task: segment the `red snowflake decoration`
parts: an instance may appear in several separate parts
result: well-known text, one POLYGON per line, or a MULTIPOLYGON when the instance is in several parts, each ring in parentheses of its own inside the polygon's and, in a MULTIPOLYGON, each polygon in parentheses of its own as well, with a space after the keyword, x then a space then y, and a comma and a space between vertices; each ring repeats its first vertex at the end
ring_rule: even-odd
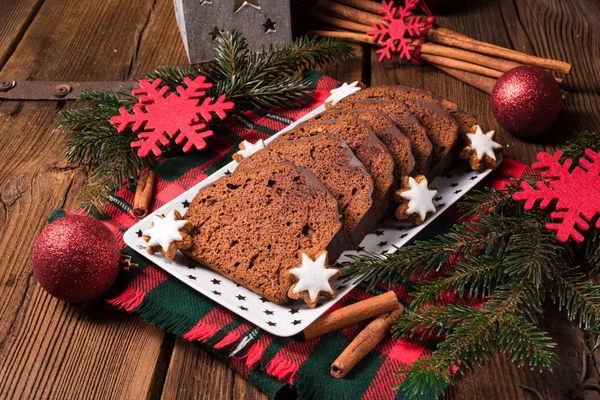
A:
POLYGON ((435 22, 435 18, 429 10, 422 0, 406 0, 404 6, 396 7, 394 0, 388 1, 383 0, 382 4, 383 8, 379 11, 383 16, 383 23, 373 25, 373 30, 368 33, 374 43, 378 43, 383 47, 376 51, 379 55, 378 61, 381 62, 385 59, 391 59, 392 52, 398 52, 400 57, 416 63, 420 63, 420 48, 428 31, 435 22), (423 23, 423 16, 414 16, 413 11, 418 7, 428 16, 423 23))
MULTIPOLYGON (((581 158, 578 165, 571 173, 572 160, 567 160, 562 166, 559 161, 563 153, 559 151, 553 157, 543 151, 537 155, 538 161, 531 166, 535 169, 545 169, 541 176, 549 182, 537 181, 537 190, 533 188, 526 181, 521 184, 523 191, 514 193, 513 200, 526 200, 524 210, 530 210, 537 200, 541 200, 540 208, 544 209, 554 200, 558 200, 555 207, 555 211, 549 215, 559 222, 546 224, 546 228, 557 232, 557 239, 562 242, 566 242, 571 236, 576 242, 582 242, 584 238, 576 228, 585 231, 589 229, 589 223, 600 211, 600 154, 589 149, 584 152, 589 159, 581 158)), ((596 228, 600 228, 600 218, 596 223, 596 228)))
POLYGON ((230 110, 234 107, 234 103, 225 101, 225 96, 221 96, 213 103, 211 97, 206 97, 200 105, 200 100, 212 86, 203 75, 192 80, 188 77, 184 78, 185 86, 178 86, 175 92, 170 92, 167 86, 161 86, 161 79, 157 79, 152 82, 140 79, 139 88, 132 90, 133 95, 142 95, 130 114, 126 107, 119 108, 120 115, 112 117, 110 122, 117 127, 118 132, 123 132, 131 123, 133 132, 141 132, 137 135, 140 140, 131 143, 131 148, 138 148, 138 156, 143 157, 148 156, 151 152, 157 156, 161 155, 162 151, 159 145, 167 146, 174 137, 176 145, 184 143, 183 151, 187 152, 194 147, 199 150, 205 149, 206 145, 205 138, 212 136, 213 132, 208 129, 208 124, 212 119, 212 113, 224 119, 226 115, 225 111, 230 110))

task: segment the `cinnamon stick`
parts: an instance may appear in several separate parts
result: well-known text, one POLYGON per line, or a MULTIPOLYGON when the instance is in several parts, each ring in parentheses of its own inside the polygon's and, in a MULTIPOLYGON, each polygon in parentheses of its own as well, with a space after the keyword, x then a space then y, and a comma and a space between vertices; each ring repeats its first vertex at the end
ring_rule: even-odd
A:
POLYGON ((440 45, 436 43, 424 42, 421 47, 421 53, 435 55, 465 61, 482 66, 500 71, 505 72, 516 67, 521 66, 521 64, 502 59, 489 57, 478 53, 456 48, 449 47, 440 45))
POLYGON ((140 174, 138 181, 134 198, 133 213, 136 218, 141 219, 148 215, 150 209, 150 205, 153 197, 155 178, 154 172, 148 169, 144 169, 140 174))
POLYGON ((448 45, 463 49, 506 59, 524 64, 537 66, 566 74, 570 73, 572 67, 571 64, 557 60, 543 58, 523 53, 510 49, 473 39, 444 28, 433 28, 428 31, 427 35, 427 39, 440 44, 448 45))
POLYGON ((368 32, 373 29, 371 26, 365 25, 355 22, 340 18, 335 16, 323 14, 318 12, 314 13, 314 18, 320 21, 339 28, 346 29, 352 31, 362 32, 364 33, 368 32))
POLYGON ((368 44, 373 44, 372 40, 368 35, 361 33, 342 31, 320 30, 314 30, 306 32, 310 36, 314 36, 331 37, 345 39, 368 44))
POLYGON ((330 12, 354 22, 372 26, 383 22, 381 16, 375 14, 342 4, 327 0, 317 0, 317 7, 330 12))
POLYGON ((342 4, 361 10, 373 13, 374 14, 379 14, 383 7, 382 6, 381 2, 377 2, 370 0, 333 0, 336 2, 342 4))
MULTIPOLYGON (((427 34, 427 39, 436 43, 453 46, 460 49, 467 50, 500 58, 523 64, 533 65, 549 69, 569 75, 572 66, 568 63, 561 61, 534 56, 488 43, 473 39, 457 32, 444 28, 437 27, 429 30, 427 34)), ((329 0, 317 0, 317 6, 324 10, 331 12, 349 20, 364 25, 373 25, 383 23, 382 17, 375 12, 371 5, 366 5, 368 0, 336 0, 337 2, 329 0), (364 11, 368 8, 371 11, 364 11)))
POLYGON ((331 375, 336 378, 343 378, 347 374, 368 354, 372 351, 374 347, 384 339, 387 335, 395 321, 403 315, 404 308, 401 304, 397 309, 391 312, 380 315, 365 327, 331 365, 331 375))
MULTIPOLYGON (((438 66, 445 66, 457 71, 471 72, 480 75, 496 78, 502 75, 502 73, 521 65, 506 60, 496 59, 478 54, 458 49, 450 48, 432 43, 423 43, 421 50, 421 58, 433 65, 438 66), (465 58, 469 60, 476 60, 477 63, 462 62, 461 58, 465 58), (490 68, 482 66, 487 64, 490 68), (440 57, 445 58, 440 62, 440 57), (458 59, 453 57, 459 57, 458 59)), ((308 35, 340 38, 368 44, 374 44, 368 35, 362 33, 342 31, 316 30, 308 31, 308 35)), ((560 84, 563 79, 555 77, 554 79, 560 84)), ((458 76, 454 76, 460 79, 458 76)))
POLYGON ((495 79, 476 74, 447 67, 437 64, 432 63, 432 65, 450 75, 454 77, 491 95, 493 89, 495 85, 496 81, 495 79))
MULTIPOLYGON (((503 72, 507 71, 515 67, 521 65, 507 60, 496 59, 464 50, 446 47, 433 43, 423 43, 421 49, 421 56, 428 54, 457 60, 468 61, 475 64, 503 72)), ((311 35, 341 38, 369 44, 374 44, 369 36, 363 33, 350 32, 344 31, 316 30, 307 32, 311 35)), ((456 66, 460 65, 466 68, 466 64, 455 64, 456 66)), ((474 67, 468 67, 472 69, 474 67)))
POLYGON ((429 54, 421 54, 421 59, 427 62, 452 68, 494 78, 499 78, 504 72, 493 69, 481 66, 476 64, 472 64, 467 62, 454 59, 446 57, 433 55, 429 54))
POLYGON ((381 295, 369 298, 339 309, 323 316, 319 318, 304 330, 304 337, 308 340, 350 325, 357 322, 377 316, 383 313, 388 313, 398 308, 399 303, 395 294, 392 290, 381 295))

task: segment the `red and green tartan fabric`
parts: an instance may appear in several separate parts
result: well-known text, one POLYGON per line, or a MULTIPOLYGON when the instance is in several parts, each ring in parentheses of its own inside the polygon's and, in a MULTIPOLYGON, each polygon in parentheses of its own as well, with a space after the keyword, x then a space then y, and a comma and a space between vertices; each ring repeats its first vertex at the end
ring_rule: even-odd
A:
MULTIPOLYGON (((129 248, 125 248, 123 252, 130 255, 140 268, 121 272, 115 284, 107 295, 107 302, 115 307, 138 314, 148 322, 170 333, 198 343, 209 352, 221 359, 272 398, 288 398, 292 397, 316 399, 398 399, 404 397, 394 388, 402 379, 394 374, 399 368, 429 353, 435 344, 404 339, 386 339, 343 379, 335 379, 329 374, 331 364, 367 322, 360 323, 309 341, 277 337, 263 331, 172 277, 129 248)), ((246 140, 252 142, 269 137, 321 104, 329 95, 329 91, 340 84, 335 79, 310 71, 304 73, 314 81, 315 101, 305 108, 277 113, 247 113, 229 126, 227 133, 210 138, 207 150, 159 161, 153 167, 157 177, 154 208, 158 208, 230 162, 239 142, 246 140)), ((101 218, 121 242, 123 233, 136 222, 131 210, 136 186, 131 183, 119 191, 112 194, 101 218)), ((452 225, 452 215, 443 215, 417 236, 422 239, 444 232, 452 225)), ((505 176, 497 174, 492 186, 499 186, 506 177, 522 175, 524 165, 506 159, 501 171, 505 176)), ((358 287, 333 306, 332 310, 372 296, 358 287)), ((409 301, 408 292, 415 283, 407 280, 404 284, 393 287, 399 298, 406 305, 409 301)), ((52 221, 65 215, 65 211, 57 210, 48 219, 52 221)), ((380 294, 389 289, 381 287, 380 294)))

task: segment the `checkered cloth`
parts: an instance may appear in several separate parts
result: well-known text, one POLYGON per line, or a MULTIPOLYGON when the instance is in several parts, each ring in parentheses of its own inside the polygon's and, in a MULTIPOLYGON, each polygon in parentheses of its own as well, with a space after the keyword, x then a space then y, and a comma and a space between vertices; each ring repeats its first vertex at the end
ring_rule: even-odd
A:
MULTIPOLYGON (((115 307, 136 313, 150 323, 170 333, 198 343, 208 351, 224 361, 270 397, 282 396, 286 398, 295 391, 299 398, 322 399, 388 399, 401 398, 402 394, 393 389, 402 379, 394 374, 399 368, 429 353, 435 344, 405 339, 385 339, 343 379, 336 379, 330 376, 330 365, 368 322, 358 323, 338 331, 307 341, 276 337, 259 329, 235 314, 213 302, 158 268, 129 248, 125 248, 123 252, 130 255, 140 268, 120 272, 118 279, 107 295, 107 302, 115 307)), ((196 184, 229 162, 240 141, 245 140, 252 142, 269 137, 321 104, 339 83, 331 78, 314 72, 304 72, 314 81, 315 101, 306 108, 274 113, 249 112, 228 127, 227 133, 211 138, 207 150, 157 162, 153 167, 157 177, 154 208, 158 208, 196 184)), ((110 196, 103 221, 121 242, 123 233, 137 221, 132 214, 132 206, 135 190, 134 181, 110 196)), ((373 293, 368 293, 358 287, 340 300, 330 311, 387 291, 389 287, 383 287, 373 293)), ((452 223, 451 214, 440 217, 418 236, 422 239, 446 231, 452 223)), ((520 175, 523 169, 521 164, 505 160, 503 170, 511 176, 520 175)), ((405 305, 409 302, 408 291, 415 282, 392 288, 405 305)), ((62 209, 51 214, 50 220, 54 220, 66 214, 62 209)))

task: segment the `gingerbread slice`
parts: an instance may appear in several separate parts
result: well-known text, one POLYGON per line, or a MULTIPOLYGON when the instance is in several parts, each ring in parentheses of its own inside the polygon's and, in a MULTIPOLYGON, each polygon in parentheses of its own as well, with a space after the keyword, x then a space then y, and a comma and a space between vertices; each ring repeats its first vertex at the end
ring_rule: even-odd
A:
POLYGON ((326 135, 335 137, 345 141, 370 174, 374 183, 373 202, 380 212, 380 217, 387 210, 388 200, 392 191, 395 187, 394 172, 394 161, 384 144, 375 136, 366 122, 354 117, 349 117, 336 120, 312 122, 302 124, 278 137, 273 143, 289 140, 294 140, 304 137, 308 137, 326 135))
POLYGON ((438 164, 444 160, 453 159, 457 148, 458 126, 455 120, 447 114, 438 102, 434 101, 423 101, 420 95, 414 92, 409 88, 380 86, 365 89, 351 95, 344 99, 341 103, 367 99, 383 99, 401 101, 405 103, 411 112, 427 130, 427 135, 433 146, 434 150, 434 164, 438 164))
POLYGON ((425 173, 429 171, 432 161, 432 157, 433 147, 427 135, 427 131, 411 113, 408 108, 403 102, 384 100, 365 99, 357 101, 344 100, 329 110, 344 110, 348 111, 363 110, 379 111, 385 113, 402 133, 411 141, 411 152, 415 160, 414 173, 425 173))
POLYGON ((320 180, 336 199, 341 213, 341 219, 344 231, 348 236, 349 242, 348 247, 353 247, 359 244, 367 233, 374 229, 377 223, 373 206, 372 194, 374 189, 373 181, 363 165, 356 157, 346 143, 335 137, 321 136, 316 136, 290 141, 283 141, 271 144, 263 150, 242 161, 235 171, 242 171, 284 161, 288 161, 311 172, 320 180))
POLYGON ((356 110, 332 109, 315 117, 313 121, 337 119, 346 115, 354 115, 360 119, 366 121, 375 134, 384 144, 392 156, 396 166, 395 171, 396 179, 399 180, 403 177, 411 175, 415 167, 415 160, 412 152, 410 139, 399 130, 389 116, 383 112, 378 110, 356 110))
POLYGON ((199 262, 271 301, 282 304, 288 301, 287 291, 292 284, 289 270, 302 264, 298 252, 302 251, 314 260, 325 249, 333 260, 337 259, 344 249, 344 241, 337 201, 321 182, 311 172, 287 162, 243 171, 236 171, 231 175, 223 177, 200 191, 193 200, 185 217, 191 225, 192 246, 183 252, 199 262))

